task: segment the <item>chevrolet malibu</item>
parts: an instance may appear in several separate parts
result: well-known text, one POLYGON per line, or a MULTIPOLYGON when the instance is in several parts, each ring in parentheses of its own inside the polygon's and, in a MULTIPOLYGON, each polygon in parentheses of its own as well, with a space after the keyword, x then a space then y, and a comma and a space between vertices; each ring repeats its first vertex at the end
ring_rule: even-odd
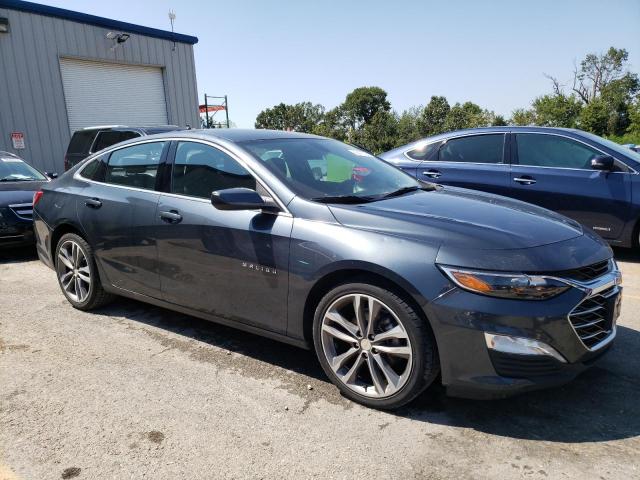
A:
POLYGON ((481 398, 498 397, 567 382, 606 352, 615 336, 621 296, 621 277, 609 247, 598 237, 562 215, 515 200, 490 194, 422 182, 353 146, 317 136, 264 130, 212 130, 173 132, 124 142, 92 156, 35 194, 34 217, 39 257, 54 270, 63 294, 76 309, 95 310, 118 294, 314 350, 327 375, 346 397, 371 407, 390 409, 407 404, 437 379, 452 395, 481 398))

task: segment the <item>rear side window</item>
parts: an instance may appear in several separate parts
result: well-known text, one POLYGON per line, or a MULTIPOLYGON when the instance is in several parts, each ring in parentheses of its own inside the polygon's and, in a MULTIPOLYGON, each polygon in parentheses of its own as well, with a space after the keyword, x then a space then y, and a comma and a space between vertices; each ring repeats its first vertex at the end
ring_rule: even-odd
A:
POLYGON ((138 133, 130 131, 103 131, 99 132, 92 150, 96 152, 120 142, 141 136, 138 133))
POLYGON ((438 157, 439 161, 496 164, 503 163, 504 134, 487 134, 483 135, 468 136, 451 139, 444 143, 440 149, 438 157))
POLYGON ((108 155, 103 154, 96 158, 92 160, 84 167, 80 173, 82 177, 90 180, 99 181, 103 181, 106 170, 107 161, 108 155))
POLYGON ((516 134, 517 152, 518 161, 519 165, 565 168, 584 169, 590 169, 590 163, 591 159, 601 154, 597 150, 593 149, 582 143, 563 137, 555 135, 537 134, 516 134))
POLYGON ((123 148, 113 151, 110 156, 108 162, 104 181, 107 183, 127 186, 150 190, 154 190, 159 165, 162 155, 163 150, 168 142, 151 142, 123 148))
POLYGON ((406 153, 409 158, 419 161, 434 160, 436 156, 440 142, 437 142, 421 146, 408 151, 406 153))
POLYGON ((70 141, 67 151, 68 154, 88 154, 92 143, 94 138, 95 138, 96 132, 95 130, 90 130, 86 131, 76 131, 73 135, 70 141))
POLYGON ((178 142, 172 174, 172 193, 203 198, 210 198, 213 191, 231 188, 245 188, 256 189, 256 182, 253 176, 233 158, 216 148, 196 142, 178 142))

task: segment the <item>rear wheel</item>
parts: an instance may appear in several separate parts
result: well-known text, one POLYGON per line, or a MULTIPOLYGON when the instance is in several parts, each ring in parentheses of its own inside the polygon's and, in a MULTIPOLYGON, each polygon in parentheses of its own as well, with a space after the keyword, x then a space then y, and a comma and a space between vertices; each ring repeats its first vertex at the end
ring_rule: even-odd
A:
POLYGON ((62 236, 56 246, 55 259, 56 272, 61 290, 69 302, 76 308, 83 310, 90 310, 106 304, 113 297, 102 289, 91 247, 83 238, 76 234, 69 233, 62 236))
POLYGON ((349 398, 370 407, 386 409, 397 408, 411 401, 432 383, 439 371, 438 357, 434 338, 429 327, 405 301, 394 293, 381 287, 362 283, 353 283, 338 286, 323 297, 316 310, 314 320, 314 343, 321 365, 334 384, 349 398))

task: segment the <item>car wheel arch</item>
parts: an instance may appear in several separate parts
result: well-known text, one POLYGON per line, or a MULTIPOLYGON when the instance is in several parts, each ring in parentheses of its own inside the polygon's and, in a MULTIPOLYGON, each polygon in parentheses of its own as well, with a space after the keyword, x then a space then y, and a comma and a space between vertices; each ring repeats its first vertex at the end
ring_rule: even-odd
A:
POLYGON ((431 324, 419 302, 415 289, 405 280, 390 271, 380 272, 364 268, 339 268, 325 274, 317 280, 307 295, 304 306, 303 317, 303 329, 304 339, 309 345, 313 345, 313 321, 316 308, 323 297, 331 290, 340 285, 347 283, 366 283, 390 290, 401 298, 414 309, 424 322, 433 330, 431 324))

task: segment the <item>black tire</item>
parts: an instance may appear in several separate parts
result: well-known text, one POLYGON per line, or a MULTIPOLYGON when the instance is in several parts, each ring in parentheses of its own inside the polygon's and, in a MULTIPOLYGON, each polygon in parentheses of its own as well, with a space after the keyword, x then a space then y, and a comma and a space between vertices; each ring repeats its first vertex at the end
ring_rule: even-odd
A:
POLYGON ((55 264, 56 276, 61 289, 64 295, 74 308, 85 311, 96 309, 106 304, 112 300, 113 296, 104 290, 101 283, 96 265, 92 247, 80 236, 73 233, 69 233, 62 236, 57 243, 54 256, 55 264), (64 268, 60 259, 61 250, 65 245, 69 245, 69 241, 75 243, 81 250, 86 259, 86 266, 88 267, 90 282, 87 296, 80 301, 71 296, 69 292, 64 288, 61 277, 61 272, 64 268))
MULTIPOLYGON (((331 290, 321 299, 315 311, 313 329, 313 336, 316 353, 324 371, 330 379, 340 390, 344 396, 356 402, 372 408, 389 410, 396 409, 410 402, 432 384, 440 372, 439 360, 436 342, 431 329, 426 321, 397 293, 386 288, 366 283, 347 283, 338 286, 331 290), (380 301, 390 308, 402 324, 409 340, 412 353, 411 362, 411 369, 403 386, 391 395, 384 398, 374 398, 358 393, 341 381, 331 367, 324 350, 321 335, 322 323, 327 311, 334 303, 351 294, 358 294, 370 296, 380 301)), ((361 355, 365 356, 375 351, 375 347, 371 350, 361 355)))

